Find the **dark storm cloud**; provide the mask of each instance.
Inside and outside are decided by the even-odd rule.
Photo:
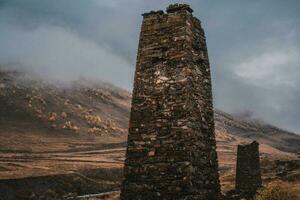
[[[76,79],[81,76],[109,81],[126,88],[130,89],[132,85],[139,31],[142,18],[140,14],[150,10],[164,9],[172,1],[162,0],[44,0],[0,0],[0,64],[10,67],[32,70],[47,77],[68,80]],[[242,112],[246,110],[253,112],[256,116],[281,127],[300,132],[300,108],[297,104],[300,100],[299,78],[300,74],[300,36],[300,2],[296,0],[283,1],[279,0],[251,1],[229,0],[223,1],[191,0],[185,2],[190,3],[194,10],[194,15],[201,19],[206,32],[208,47],[212,69],[215,107],[230,112]]]

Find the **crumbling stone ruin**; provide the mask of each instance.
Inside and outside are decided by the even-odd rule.
[[[255,194],[258,188],[260,188],[262,185],[259,154],[259,143],[255,141],[250,144],[244,145],[238,145],[237,157],[236,172],[236,189],[235,187],[236,193],[237,193],[244,197],[248,199],[251,199]]]
[[[205,36],[199,20],[192,15],[193,10],[187,4],[173,4],[168,7],[165,13],[161,11],[153,11],[143,14],[143,21],[140,36],[136,68],[130,122],[127,150],[124,171],[125,178],[121,188],[121,199],[127,200],[141,199],[145,200],[152,199],[183,199],[216,200],[220,198],[220,189],[214,125],[210,69]]]

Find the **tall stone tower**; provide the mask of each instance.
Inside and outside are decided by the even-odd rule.
[[[121,191],[121,199],[126,200],[185,199],[214,200],[219,199],[220,191],[213,112],[210,69],[205,37],[200,21],[192,15],[193,10],[187,4],[173,4],[168,7],[165,14],[162,10],[143,14],[143,21],[140,35],[134,85],[127,150],[124,171],[125,179],[122,184]]]
[[[259,146],[258,142],[255,141],[250,144],[244,145],[238,145],[237,157],[236,174],[236,192],[240,194],[240,195],[250,199],[254,196],[258,188],[262,186],[261,173],[260,167],[259,150]]]

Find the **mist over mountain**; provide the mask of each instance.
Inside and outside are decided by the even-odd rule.
[[[132,85],[140,25],[142,20],[141,13],[151,10],[161,9],[173,1],[169,0],[158,1],[134,0],[123,1],[109,0],[100,1],[94,0],[62,0],[58,3],[51,0],[0,0],[0,64],[11,70],[15,69],[29,71],[40,75],[45,79],[58,80],[66,82],[71,82],[81,77],[109,82],[131,91]],[[230,113],[238,113],[250,110],[257,118],[295,132],[300,132],[299,122],[300,116],[298,103],[300,99],[299,84],[300,66],[299,56],[300,37],[299,14],[300,4],[298,0],[291,0],[287,2],[276,0],[240,2],[235,0],[217,3],[205,0],[187,0],[194,10],[194,15],[201,19],[205,28],[212,71],[214,100],[215,107]]]

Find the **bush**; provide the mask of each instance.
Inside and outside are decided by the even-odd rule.
[[[291,186],[283,182],[279,181],[278,182],[274,182],[269,184],[266,188],[261,189],[255,197],[255,200],[298,200],[297,193],[295,190],[291,189]]]

